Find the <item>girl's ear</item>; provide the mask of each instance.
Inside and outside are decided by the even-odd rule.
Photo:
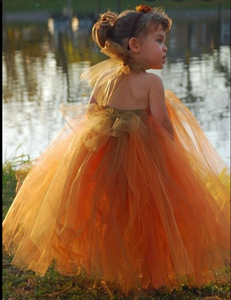
[[[133,38],[130,38],[128,43],[129,47],[130,50],[135,53],[139,53],[140,50],[138,41],[137,40],[135,37],[131,37]]]

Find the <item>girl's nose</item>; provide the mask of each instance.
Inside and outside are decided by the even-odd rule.
[[[167,52],[168,49],[164,44],[163,51]]]

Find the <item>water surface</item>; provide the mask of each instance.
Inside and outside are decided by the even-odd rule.
[[[3,63],[3,161],[15,155],[28,154],[33,160],[45,149],[65,123],[59,109],[60,103],[87,103],[91,90],[86,83],[79,81],[81,73],[91,65],[106,59],[91,39],[91,27],[94,20],[87,18],[73,16],[70,21],[53,16],[39,22],[15,22],[6,20],[3,29],[3,51],[2,55]],[[229,14],[225,12],[215,12],[202,19],[188,16],[185,18],[176,18],[166,41],[168,49],[168,59],[163,69],[159,71],[153,71],[162,77],[166,89],[173,90],[197,118],[206,135],[225,161],[229,165],[230,133],[230,46]]]

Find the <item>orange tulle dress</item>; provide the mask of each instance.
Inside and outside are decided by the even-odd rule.
[[[91,104],[83,117],[73,117],[39,158],[35,162],[20,189],[3,222],[3,243],[6,250],[14,254],[13,264],[21,268],[34,270],[38,274],[44,275],[54,259],[57,271],[63,274],[72,275],[79,274],[81,268],[91,275],[96,275],[106,282],[118,284],[125,292],[133,288],[147,288],[174,287],[186,283],[199,286],[217,279],[225,280],[226,270],[229,264],[230,244],[229,172],[225,164],[205,136],[194,117],[172,91],[165,92],[168,111],[174,130],[174,140],[154,118],[148,109],[132,110],[119,110],[105,105],[104,100],[108,92],[108,84],[123,72],[123,66],[114,60],[109,60],[91,68],[87,75],[90,83],[98,89],[97,103]],[[102,69],[111,70],[101,82],[97,78]]]

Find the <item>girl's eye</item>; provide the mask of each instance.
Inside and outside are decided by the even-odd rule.
[[[160,39],[156,40],[160,43],[162,42],[162,39]]]

